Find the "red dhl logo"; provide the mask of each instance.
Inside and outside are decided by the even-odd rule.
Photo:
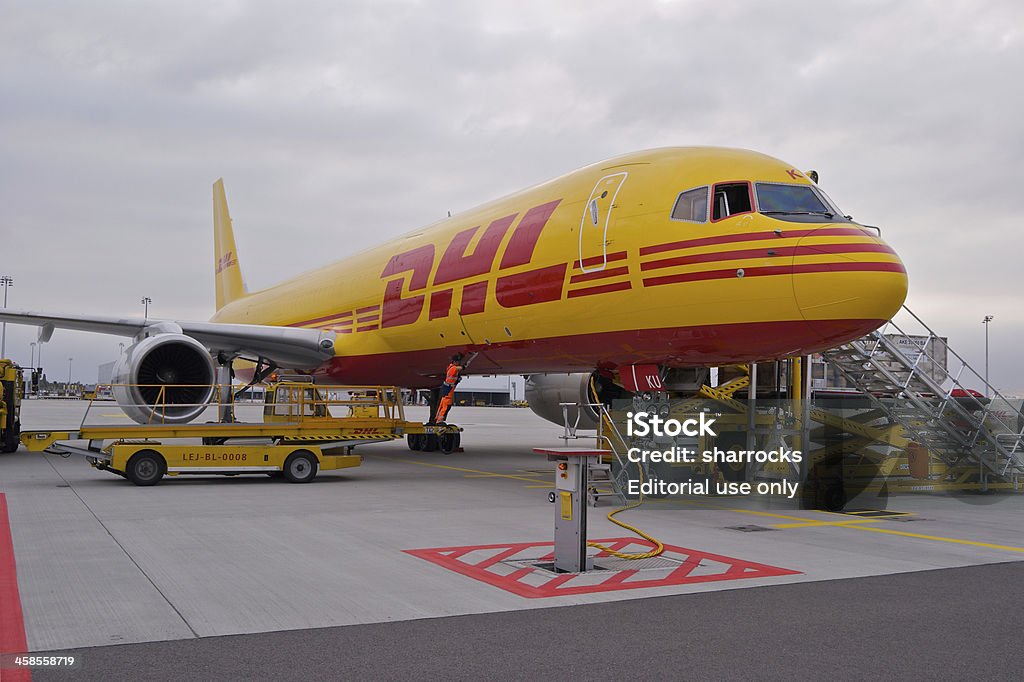
[[[217,262],[216,269],[216,274],[219,274],[227,268],[237,264],[237,261],[234,256],[233,252],[229,251],[220,257]]]
[[[436,256],[434,244],[427,244],[393,256],[382,271],[381,278],[387,281],[382,308],[381,328],[413,324],[419,319],[427,300],[426,290],[429,284],[434,287],[430,294],[428,320],[446,318],[451,314],[454,289],[460,285],[461,295],[459,314],[464,316],[484,312],[490,282],[485,280],[459,285],[455,283],[490,273],[494,267],[500,246],[519,214],[515,213],[492,221],[483,232],[471,254],[467,254],[467,249],[482,225],[461,231],[454,236],[442,255],[431,281]],[[502,307],[511,308],[558,300],[562,294],[567,263],[498,276],[495,282],[495,298]],[[514,228],[500,259],[499,272],[531,263],[540,235],[561,199],[530,208]],[[437,288],[446,283],[454,286]],[[411,294],[403,297],[404,290]]]

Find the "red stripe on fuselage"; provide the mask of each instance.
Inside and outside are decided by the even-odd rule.
[[[742,277],[750,277],[807,273],[830,272],[870,271],[906,273],[904,267],[899,263],[877,262],[835,262],[831,263],[786,265],[744,268]],[[645,287],[673,284],[686,282],[733,278],[739,278],[738,268],[725,269],[678,274],[659,277],[645,278],[643,282]]]
[[[755,258],[845,253],[885,253],[896,255],[888,245],[863,243],[864,244],[826,244],[748,249],[686,255],[642,263],[641,271],[685,265],[749,258]]]
[[[819,352],[868,333],[881,325],[884,320],[854,319],[850,320],[797,320],[616,331],[492,343],[488,345],[469,344],[395,353],[336,357],[315,372],[321,382],[357,385],[393,384],[409,388],[424,388],[436,385],[438,380],[428,375],[441,373],[454,352],[481,351],[490,362],[489,372],[520,374],[551,372],[590,371],[597,367],[613,368],[625,364],[654,364],[679,367],[712,366],[773,359],[790,355]]]
[[[613,283],[592,287],[575,289],[568,292],[567,297],[572,298],[607,293],[617,291],[622,291],[631,289],[631,283],[627,281],[623,282]]]
[[[353,312],[349,311],[348,312],[338,313],[334,313],[327,315],[291,323],[287,326],[300,327],[309,326],[325,322],[334,321],[343,322],[342,318],[348,318],[353,316]]]
[[[612,262],[625,259],[627,256],[627,251],[622,251],[601,256],[589,257],[582,260],[576,260],[572,266],[577,269],[607,262]]]
[[[628,275],[629,271],[628,266],[624,266],[595,272],[572,275],[570,278],[570,284],[574,284],[589,281],[614,277],[624,275]]]
[[[786,238],[804,237],[809,235],[820,236],[863,236],[874,237],[875,235],[865,230],[854,228],[840,227],[842,228],[818,228],[798,230],[781,230],[777,233],[773,231],[723,235],[659,244],[641,248],[639,254],[643,256],[670,251],[720,244]]]

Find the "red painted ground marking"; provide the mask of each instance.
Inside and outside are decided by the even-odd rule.
[[[651,568],[625,568],[621,570],[597,570],[581,574],[556,574],[529,564],[552,562],[552,542],[536,542],[404,550],[404,552],[474,579],[527,598],[542,598],[642,588],[671,586],[730,580],[795,575],[797,571],[666,544],[659,566]],[[650,544],[634,538],[615,538],[596,541],[617,551],[640,552],[650,549]],[[709,567],[709,561],[723,566],[710,572],[705,570],[694,576],[698,568]],[[595,557],[597,565],[611,556],[602,551]],[[641,566],[654,560],[636,562]],[[645,578],[644,573],[658,576]]]
[[[5,495],[0,492],[0,654],[22,653],[28,650],[17,580],[17,575]],[[31,672],[26,669],[11,669],[0,670],[0,677],[6,682],[22,682],[31,680]]]

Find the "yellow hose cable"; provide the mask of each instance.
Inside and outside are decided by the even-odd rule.
[[[606,517],[612,523],[633,533],[646,540],[655,546],[652,550],[642,553],[633,553],[621,552],[595,542],[587,542],[587,546],[595,548],[615,557],[630,560],[639,560],[658,556],[664,552],[664,544],[655,538],[629,524],[614,518],[619,513],[640,507],[646,501],[641,489],[638,500],[621,508],[609,512]],[[591,377],[590,388],[594,402],[599,403],[593,378]],[[601,418],[604,423],[609,426],[609,432],[611,432],[608,415],[601,409]],[[643,483],[643,469],[638,461],[637,466],[640,482]]]

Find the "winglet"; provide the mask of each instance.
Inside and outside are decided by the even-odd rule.
[[[213,186],[216,304],[218,310],[233,301],[246,295],[247,292],[239,264],[235,242],[222,179],[218,179]]]

